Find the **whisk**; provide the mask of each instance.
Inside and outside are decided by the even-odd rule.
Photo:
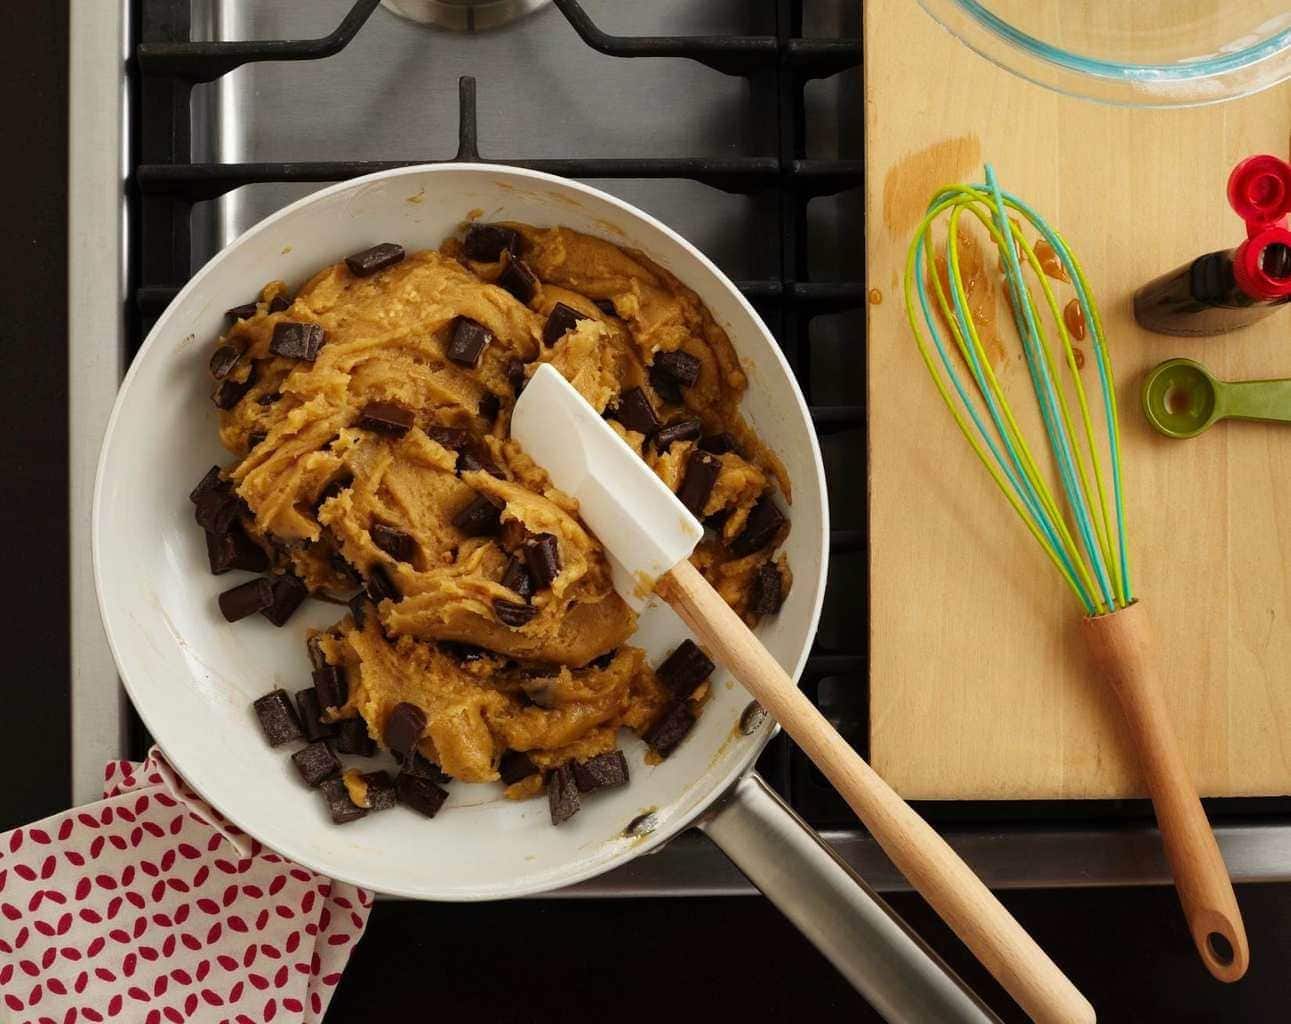
[[[1077,599],[1084,614],[1083,631],[1096,665],[1118,695],[1151,797],[1180,900],[1199,954],[1209,971],[1220,980],[1235,981],[1244,974],[1250,959],[1246,936],[1226,867],[1181,755],[1158,684],[1150,622],[1132,587],[1114,378],[1103,325],[1086,276],[1064,238],[1022,199],[1001,190],[988,164],[984,184],[948,186],[933,197],[911,243],[905,266],[904,294],[907,317],[922,358],[955,421],[995,483]],[[992,366],[972,313],[960,265],[961,220],[967,212],[986,231],[999,253],[1013,319],[1021,344],[1047,447],[1046,475]],[[1088,330],[1099,394],[1086,392],[1071,335],[1038,249],[1048,246],[1071,284]],[[934,226],[946,221],[945,284],[935,269]],[[1031,225],[1039,239],[1034,247],[1026,240],[1019,218]],[[1029,266],[1039,286],[1040,303],[1022,273]],[[1042,310],[1056,329],[1058,358]],[[1064,384],[1059,361],[1069,370]]]

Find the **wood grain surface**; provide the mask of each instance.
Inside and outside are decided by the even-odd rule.
[[[1227,174],[1237,159],[1257,152],[1288,153],[1291,89],[1285,86],[1223,106],[1184,110],[1124,110],[1062,97],[997,69],[943,32],[912,0],[864,0],[867,174],[867,262],[871,299],[868,336],[871,564],[871,761],[908,798],[1069,798],[1144,794],[1112,691],[1099,679],[1080,640],[1078,604],[991,482],[952,422],[918,358],[901,303],[900,275],[911,233],[933,191],[942,184],[981,179],[981,162],[991,161],[1004,187],[1027,199],[1069,239],[1094,288],[1107,328],[1120,405],[1131,557],[1136,591],[1154,610],[1168,713],[1202,795],[1269,795],[1291,793],[1291,428],[1228,422],[1191,441],[1170,441],[1149,431],[1137,394],[1145,372],[1166,358],[1189,355],[1225,379],[1291,376],[1291,310],[1240,333],[1213,339],[1172,339],[1137,329],[1130,308],[1131,293],[1145,281],[1201,253],[1238,244],[1243,227],[1224,199]],[[1002,380],[1017,406],[1030,401],[1025,368],[1010,330]]]

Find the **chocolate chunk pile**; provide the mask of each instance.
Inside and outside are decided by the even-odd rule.
[[[189,495],[195,507],[195,520],[205,531],[210,571],[216,576],[234,569],[258,573],[266,572],[270,566],[269,554],[245,531],[244,521],[250,519],[250,511],[236,494],[217,466],[212,466]],[[308,595],[307,589],[302,581],[288,572],[254,579],[237,585],[221,593],[218,598],[219,609],[227,621],[234,622],[258,613],[277,626],[283,626]]]
[[[328,710],[343,706],[349,694],[344,668],[327,662],[316,637],[311,637],[308,646],[315,685],[297,692],[294,703],[285,690],[277,689],[257,699],[252,706],[268,744],[274,747],[299,740],[307,743],[292,753],[291,760],[304,785],[319,789],[333,823],[343,824],[401,803],[433,819],[449,796],[441,784],[449,779],[417,753],[416,745],[426,725],[425,711],[410,702],[397,705],[387,717],[383,739],[396,761],[397,772],[347,770],[338,755],[371,758],[378,750],[362,718],[328,719]]]
[[[252,706],[269,746],[305,741],[290,758],[304,784],[320,790],[334,824],[343,824],[401,803],[428,817],[435,817],[449,795],[441,786],[450,779],[418,753],[417,745],[428,723],[424,710],[408,701],[398,704],[387,714],[382,738],[396,765],[397,774],[346,769],[338,755],[372,758],[378,750],[362,718],[329,719],[329,711],[344,705],[349,691],[343,667],[328,663],[316,636],[308,644],[315,686],[298,691],[294,700],[280,688],[255,700]],[[674,698],[644,738],[659,757],[666,757],[685,739],[696,719],[690,698],[712,673],[715,665],[692,640],[685,640],[660,666],[656,673]],[[620,749],[569,762],[546,772],[544,782],[553,826],[561,824],[578,812],[584,795],[625,786],[631,781],[627,759]],[[497,769],[504,785],[513,785],[544,773],[527,752],[510,749],[502,754]],[[470,649],[459,652],[465,661],[480,653]]]

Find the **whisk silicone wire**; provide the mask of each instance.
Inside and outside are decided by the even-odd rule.
[[[1128,573],[1129,560],[1124,524],[1124,504],[1119,437],[1119,419],[1114,389],[1114,380],[1101,317],[1082,267],[1062,236],[1055,231],[1025,201],[1008,195],[1005,199],[1026,215],[1058,255],[1071,280],[1091,336],[1100,382],[1105,419],[1108,425],[1109,460],[1112,471],[1113,496],[1117,527],[1115,544],[1117,557],[1109,561],[1117,578],[1117,593],[1125,606],[1134,600]],[[1093,464],[1104,523],[1109,521],[1100,461],[1092,455],[1097,447],[1092,434],[1092,421],[1085,406],[1085,393],[1074,358],[1074,351],[1046,276],[1041,273],[1040,278],[1053,315],[1062,332],[1076,391],[1082,405],[1086,437]],[[993,182],[993,173],[988,166],[987,173]]]
[[[942,312],[950,324],[961,353],[969,364],[976,384],[1009,456],[1013,468],[1004,462],[962,387],[939,334],[934,334],[942,364],[980,433],[1018,497],[1004,488],[995,468],[984,457],[977,440],[966,428],[926,355],[925,361],[957,421],[1007,497],[1090,612],[1094,606],[1087,596],[1092,583],[1088,578],[1078,579],[1084,568],[1078,557],[1074,562],[1069,553],[1075,547],[1065,524],[1054,508],[1052,497],[1043,486],[1037,486],[1038,470],[1007,404],[997,401],[999,390],[992,368],[975,333],[961,312],[965,302],[961,283],[957,297],[959,305],[954,322],[939,280],[934,278],[933,283]],[[926,320],[935,329],[925,292],[920,291],[920,300]],[[916,254],[917,272],[922,279],[922,251]],[[1018,498],[1026,504],[1033,518],[1029,518],[1016,503]],[[989,222],[982,219],[988,230],[994,230]],[[969,201],[961,198],[955,201],[956,205]],[[964,337],[970,338],[971,344],[965,345]],[[930,238],[926,247],[931,250]]]
[[[986,185],[944,187],[933,198],[911,244],[905,268],[905,304],[907,317],[921,356],[956,423],[996,484],[1090,615],[1110,611],[1133,602],[1126,539],[1118,421],[1104,327],[1082,269],[1066,242],[1027,203],[999,189],[989,165]],[[998,249],[1006,274],[1014,317],[1047,438],[1079,544],[1037,466],[983,346],[971,313],[959,266],[959,219],[966,210],[983,225]],[[1069,335],[1056,299],[1037,255],[1007,211],[1019,213],[1049,243],[1071,281],[1088,328],[1103,396],[1102,409],[1106,421],[1113,501],[1110,509],[1092,416]],[[1022,274],[1019,253],[1033,270],[1061,339],[1083,429],[1077,433],[1041,316]],[[933,254],[932,225],[949,211],[946,256],[949,297],[936,273],[924,274]],[[983,417],[953,362],[928,300],[929,283],[985,413]],[[919,312],[932,343],[931,349],[920,328]]]

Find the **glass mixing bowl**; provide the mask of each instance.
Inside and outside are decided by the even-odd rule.
[[[918,0],[938,22],[976,52],[1017,75],[1066,94],[1126,106],[1180,106],[1213,103],[1256,92],[1291,77],[1291,0]]]

